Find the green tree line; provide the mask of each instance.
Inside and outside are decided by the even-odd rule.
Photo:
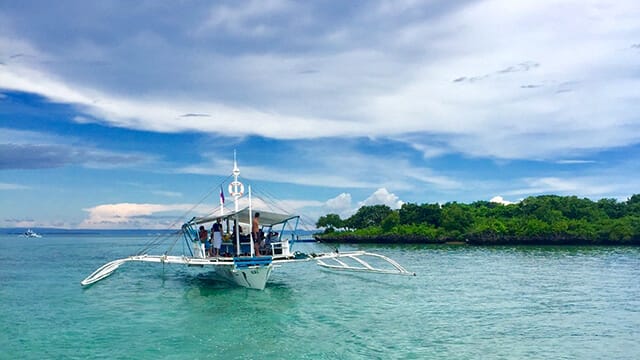
[[[400,209],[394,210],[385,205],[364,206],[346,220],[335,214],[328,214],[319,218],[315,226],[325,230],[317,239],[325,242],[438,243],[457,241],[480,245],[528,244],[537,245],[558,244],[603,245],[640,245],[640,193],[623,202],[606,198],[595,201],[574,196],[545,195],[526,198],[518,203],[506,205],[485,201],[478,201],[468,204],[453,202],[442,204],[426,204],[404,203]]]

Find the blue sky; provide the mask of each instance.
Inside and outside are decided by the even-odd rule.
[[[404,202],[468,202],[494,199],[514,202],[531,195],[552,194],[624,200],[640,190],[640,4],[636,1],[343,1],[297,2],[270,0],[203,2],[66,1],[51,3],[0,0],[0,227],[131,228],[165,228],[229,175],[235,149],[244,182],[269,192],[312,221],[320,215],[336,212],[346,218],[363,204],[386,204],[396,209]],[[217,202],[214,196],[194,211],[202,214]]]

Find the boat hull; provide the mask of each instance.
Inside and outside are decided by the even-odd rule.
[[[267,265],[253,266],[250,267],[240,268],[234,265],[216,266],[215,271],[216,275],[224,280],[236,285],[252,289],[263,290],[264,289],[273,269],[272,263]]]

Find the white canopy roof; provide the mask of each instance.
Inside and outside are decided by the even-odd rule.
[[[202,224],[216,221],[218,219],[236,219],[236,215],[239,222],[246,223],[250,223],[249,212],[249,208],[245,207],[237,212],[233,212],[222,215],[214,214],[202,217],[195,217],[188,223],[195,224]],[[255,216],[256,212],[260,213],[259,221],[261,225],[266,225],[266,226],[279,224],[298,217],[298,215],[284,214],[256,209],[252,209],[252,216]]]

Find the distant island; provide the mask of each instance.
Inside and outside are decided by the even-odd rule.
[[[640,194],[636,194],[623,202],[606,198],[597,201],[573,196],[544,195],[527,198],[517,203],[507,205],[485,201],[477,201],[470,204],[451,202],[442,205],[405,203],[400,209],[394,210],[385,205],[363,206],[351,217],[342,220],[338,214],[328,214],[319,218],[316,225],[323,233],[316,235],[317,240],[323,242],[359,243],[424,244],[459,243],[478,245],[640,245]]]

